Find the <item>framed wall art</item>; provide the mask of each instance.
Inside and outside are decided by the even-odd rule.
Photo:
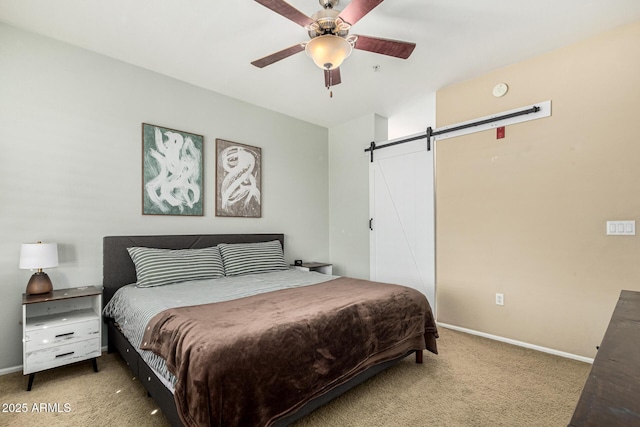
[[[203,136],[186,132],[149,124],[142,123],[142,137],[143,147],[142,151],[143,209],[142,214],[147,215],[162,215],[203,216],[204,181],[203,176]]]
[[[238,217],[257,218],[261,217],[261,179],[262,159],[261,148],[233,142],[221,139],[216,139],[216,216],[227,217]]]

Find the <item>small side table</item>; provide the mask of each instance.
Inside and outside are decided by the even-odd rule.
[[[332,264],[327,263],[313,262],[305,262],[298,266],[294,266],[296,269],[304,271],[313,271],[318,272],[322,274],[332,275]]]
[[[23,375],[29,374],[27,392],[31,390],[34,378],[36,372],[90,359],[92,363],[94,371],[98,372],[96,357],[101,356],[101,318],[102,292],[94,286],[54,290],[48,294],[32,295],[22,294],[23,317]]]

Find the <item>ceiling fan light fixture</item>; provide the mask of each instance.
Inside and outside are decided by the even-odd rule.
[[[330,34],[314,37],[306,45],[305,50],[307,54],[319,68],[330,70],[340,67],[344,60],[349,57],[353,49],[352,44],[342,37]]]

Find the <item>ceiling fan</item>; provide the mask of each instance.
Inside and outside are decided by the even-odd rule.
[[[302,42],[252,62],[254,66],[261,68],[305,50],[317,66],[324,70],[325,87],[329,89],[333,86],[341,83],[340,66],[345,59],[349,56],[354,48],[403,59],[407,59],[416,47],[415,43],[380,38],[360,35],[348,35],[352,26],[382,2],[384,0],[353,0],[341,11],[335,8],[340,0],[318,0],[323,9],[309,17],[283,0],[256,0],[257,2],[305,28],[311,40],[307,42]]]

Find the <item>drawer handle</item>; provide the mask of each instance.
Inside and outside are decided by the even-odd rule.
[[[76,332],[69,332],[67,333],[66,333],[55,335],[56,338],[68,336],[72,335]]]
[[[65,353],[58,355],[55,356],[56,358],[72,355],[76,352],[73,351],[71,352]]]

